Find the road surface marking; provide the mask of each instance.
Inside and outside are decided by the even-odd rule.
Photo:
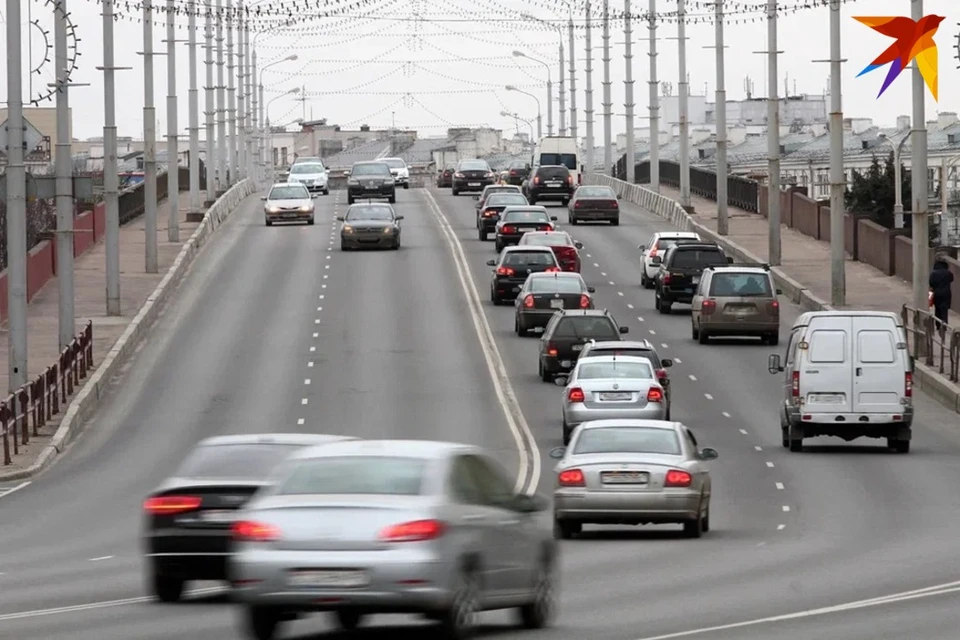
[[[91,558],[87,561],[93,562],[97,562],[111,559],[115,557],[116,556],[109,555],[107,556],[106,556]]]
[[[324,293],[319,295],[319,300],[323,300],[325,297]]]
[[[769,468],[774,468],[774,463],[770,461],[767,461],[765,465]]]
[[[315,320],[315,324],[320,324],[320,319],[318,318],[316,319]]]
[[[304,382],[305,385],[310,385],[311,383],[311,379],[307,378]]]
[[[303,405],[307,405],[308,403],[308,398],[302,398],[301,404]]]
[[[748,435],[748,434],[747,430],[743,429],[739,429],[739,432],[744,435]]]
[[[777,530],[779,531],[785,529],[786,525],[784,524],[780,524],[777,526]]]
[[[775,485],[778,490],[783,490],[785,489],[784,484],[780,482],[776,482]]]
[[[731,414],[727,413],[729,412],[724,411],[723,413],[722,411],[722,415],[727,418],[731,418]]]
[[[644,318],[639,316],[637,317],[638,321],[643,322],[644,322]]]
[[[756,447],[754,447],[756,451],[761,451],[763,450],[761,446],[757,445],[754,446]]]
[[[669,348],[667,343],[661,343],[662,348],[667,349]]]
[[[783,505],[782,507],[782,511],[785,512],[790,512],[790,507],[786,505]]]
[[[676,357],[673,358],[673,359],[675,363],[680,364],[678,363],[682,363],[681,359]]]
[[[706,399],[711,400],[713,400],[714,399],[712,395],[708,393],[705,393],[704,395]]]
[[[623,295],[624,297],[624,293],[619,291],[618,290],[618,295],[622,297]]]
[[[304,418],[299,418],[297,421],[298,426],[299,425],[303,425],[305,423],[305,419]]]
[[[601,276],[606,277],[607,275],[607,273],[605,272],[601,272]]]
[[[634,309],[634,305],[629,303],[628,302],[627,307],[630,309]]]
[[[65,613],[79,612],[107,608],[154,602],[155,598],[151,596],[136,597],[113,600],[95,602],[76,605],[26,611],[4,614],[0,614],[0,621],[5,621],[21,619],[43,617]],[[228,592],[227,587],[212,587],[187,591],[184,595],[209,595]]]
[[[314,332],[313,334],[313,338],[317,338],[319,337],[319,333],[318,332]]]
[[[607,283],[611,286],[614,286],[615,284],[615,282],[614,281],[610,281]],[[602,274],[605,275],[607,274]]]
[[[7,496],[28,486],[31,484],[31,481],[26,481],[7,490],[0,490],[0,498]]]
[[[691,374],[689,374],[689,377],[691,381],[696,381],[697,379],[695,375]]]
[[[309,349],[310,352],[314,352],[316,351],[316,347],[315,346],[311,346]]]

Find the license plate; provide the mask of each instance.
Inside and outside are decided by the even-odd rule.
[[[572,368],[573,364],[571,360],[565,360],[560,362],[561,369],[562,368],[567,369]]]
[[[318,571],[300,571],[291,573],[288,579],[288,585],[296,587],[332,588],[353,588],[365,586],[370,583],[365,571],[345,570],[332,570],[326,571],[320,570]]]
[[[379,187],[373,186],[367,186],[366,189],[368,191],[378,191],[379,189]]]
[[[561,299],[554,299],[550,301],[550,307],[556,309],[563,309],[564,307],[564,301]]]
[[[808,401],[809,403],[824,404],[840,404],[844,402],[844,396],[837,394],[810,394]]]
[[[512,288],[513,293],[514,292],[519,292],[521,288],[520,286],[516,286]]]
[[[647,484],[649,481],[649,474],[646,472],[622,471],[614,472],[601,472],[601,478],[603,484]]]
[[[700,280],[700,277],[698,276],[694,276],[692,279],[692,284],[696,285],[699,284]]]
[[[199,513],[199,517],[202,521],[216,523],[225,523],[234,521],[236,516],[236,512],[229,510],[210,510]]]
[[[546,185],[550,187],[557,187],[561,186],[562,183],[557,181],[550,181],[552,182],[547,182]]]
[[[583,345],[581,344],[576,344],[571,347],[573,351],[578,352],[582,350]]]
[[[600,393],[600,400],[605,401],[626,401],[631,399],[631,394],[627,393]]]
[[[749,308],[735,308],[731,310],[733,315],[738,316],[744,316],[752,314],[756,310]]]
[[[471,182],[473,183],[468,183],[468,186],[475,187],[480,186],[480,183],[478,182]]]

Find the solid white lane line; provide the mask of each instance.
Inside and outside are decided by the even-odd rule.
[[[775,485],[778,490],[783,490],[785,489],[784,484],[780,482],[776,482]]]
[[[708,393],[705,393],[704,395],[706,399],[711,400],[713,400],[714,399],[712,395]]]
[[[4,491],[0,492],[0,498],[5,497],[30,485],[32,481],[25,481],[20,484],[13,487]]]

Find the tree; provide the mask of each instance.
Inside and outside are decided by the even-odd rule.
[[[894,156],[892,151],[882,165],[875,154],[870,167],[864,172],[853,170],[852,183],[845,191],[845,208],[852,212],[867,214],[878,223],[887,228],[894,228],[895,182],[895,173]],[[909,169],[902,168],[901,173],[903,207],[906,212],[911,211],[911,178]]]

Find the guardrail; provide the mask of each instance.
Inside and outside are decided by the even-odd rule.
[[[903,305],[901,315],[907,335],[908,349],[911,356],[923,362],[926,366],[934,368],[952,382],[957,382],[960,375],[960,330],[943,323],[927,310],[922,310]]]
[[[39,429],[68,405],[67,400],[93,367],[93,340],[92,321],[88,321],[82,332],[78,335],[63,349],[56,362],[35,378],[10,394],[0,405],[0,428],[2,432],[3,466],[12,465],[12,455],[19,455],[21,447],[27,445],[31,438],[39,436]]]

